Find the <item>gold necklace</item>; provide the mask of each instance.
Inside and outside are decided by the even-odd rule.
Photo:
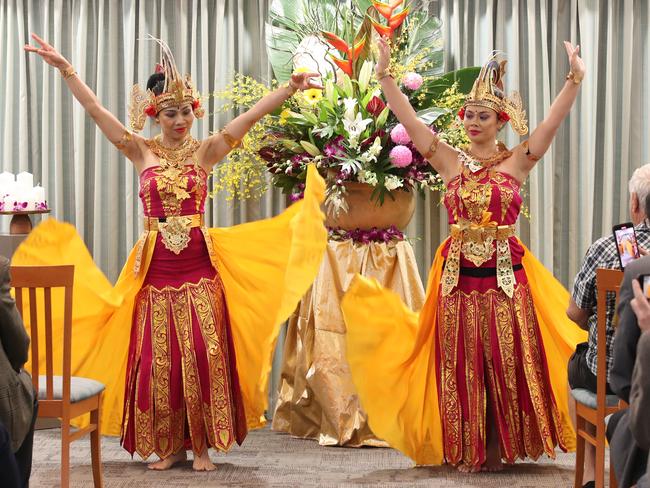
[[[147,140],[146,143],[153,153],[161,159],[171,163],[182,164],[194,154],[200,145],[200,142],[191,136],[186,137],[178,146],[174,147],[165,146],[161,141],[161,135],[157,135],[152,139]]]
[[[508,150],[502,142],[498,142],[497,147],[497,152],[489,156],[485,157],[479,156],[475,154],[470,150],[469,146],[463,147],[463,152],[469,156],[471,160],[480,165],[481,167],[488,168],[495,166],[512,155],[512,151]]]

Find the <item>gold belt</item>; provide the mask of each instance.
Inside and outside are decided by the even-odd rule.
[[[203,226],[203,214],[192,214],[194,215],[180,216],[172,216],[160,218],[156,217],[144,217],[144,227],[145,231],[160,231],[164,228],[171,226],[175,228],[179,228],[188,229]]]
[[[190,234],[191,228],[200,228],[203,234],[211,261],[216,268],[216,258],[211,238],[204,224],[204,218],[203,214],[193,214],[184,216],[169,216],[161,218],[153,217],[144,217],[144,231],[136,246],[136,257],[134,267],[134,273],[139,273],[141,267],[144,248],[147,242],[147,238],[151,232],[157,232],[161,234],[163,243],[166,248],[177,255],[187,248],[191,239]]]
[[[497,284],[509,297],[513,297],[515,281],[508,238],[515,236],[515,225],[503,225],[499,226],[494,222],[472,223],[466,220],[461,220],[451,226],[451,242],[442,279],[442,296],[448,295],[458,284],[460,269],[460,253],[475,265],[479,267],[490,259],[494,254],[496,244],[497,263],[496,268]]]

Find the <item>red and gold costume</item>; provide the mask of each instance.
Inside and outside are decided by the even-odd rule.
[[[245,438],[248,429],[262,426],[267,405],[267,385],[275,343],[281,323],[289,317],[317,274],[328,239],[320,206],[324,197],[324,183],[313,166],[308,169],[305,198],[274,218],[223,229],[207,228],[203,222],[208,176],[196,156],[201,143],[189,136],[178,148],[165,148],[156,137],[145,142],[160,161],[140,174],[140,196],[144,211],[144,230],[113,288],[96,266],[73,226],[50,219],[40,224],[14,253],[13,265],[75,264],[72,374],[95,379],[106,385],[102,415],[102,433],[121,436],[124,448],[145,458],[154,453],[163,459],[185,448],[200,453],[208,446],[224,451]],[[177,99],[193,95],[185,82],[175,84]],[[157,104],[174,97],[148,94],[149,102]],[[55,308],[55,327],[60,325],[63,309]],[[139,114],[148,106],[139,102]]]
[[[367,279],[358,276],[342,302],[348,337],[348,357],[356,387],[374,432],[420,464],[464,464],[475,468],[485,463],[487,422],[491,422],[498,436],[502,458],[507,462],[546,454],[553,457],[556,445],[564,449],[574,447],[574,436],[567,410],[566,363],[576,344],[585,336],[564,314],[569,299],[566,291],[515,237],[515,226],[521,207],[520,184],[514,177],[493,168],[512,153],[501,145],[492,163],[481,163],[464,151],[458,155],[459,174],[448,183],[444,201],[448,212],[451,235],[439,248],[430,273],[425,304],[419,315],[407,309],[395,295]],[[493,61],[483,69],[466,104],[489,106],[499,112],[507,111],[513,125],[520,133],[528,129],[517,96],[506,99],[496,90],[504,67]],[[372,310],[382,310],[381,319]]]

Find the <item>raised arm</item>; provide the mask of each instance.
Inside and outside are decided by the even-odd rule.
[[[574,46],[569,42],[564,42],[570,64],[570,71],[565,84],[551,105],[548,115],[532,133],[528,141],[528,151],[537,158],[531,158],[522,153],[517,160],[524,170],[530,171],[537,161],[548,149],[560,125],[570,111],[578,94],[580,84],[585,75],[585,66],[583,61],[579,56],[579,46]]]
[[[455,176],[458,171],[457,165],[458,151],[440,140],[438,136],[432,133],[429,127],[417,118],[416,112],[410,104],[407,97],[402,93],[394,78],[388,73],[390,61],[390,47],[385,38],[380,38],[378,42],[379,52],[379,58],[376,67],[377,76],[389,106],[392,111],[405,128],[418,151],[425,157],[446,183]]]
[[[137,164],[142,161],[142,152],[136,140],[137,136],[133,136],[119,120],[102,105],[94,93],[79,77],[72,66],[55,48],[35,34],[31,36],[41,47],[36,47],[26,44],[24,50],[38,54],[46,63],[59,69],[68,87],[74,96],[81,104],[86,111],[90,115],[104,135],[132,161]]]
[[[298,90],[314,89],[322,89],[321,85],[315,82],[311,78],[319,77],[319,73],[294,73],[288,84],[266,95],[247,111],[234,119],[220,132],[206,139],[201,150],[204,155],[200,158],[204,165],[211,167],[226,157],[229,152],[237,147],[242,139],[255,123],[278,108]]]

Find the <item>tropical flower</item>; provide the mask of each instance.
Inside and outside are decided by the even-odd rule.
[[[403,180],[399,177],[394,175],[387,175],[384,182],[385,186],[388,191],[392,191],[402,187],[404,186]]]
[[[357,104],[357,99],[348,97],[343,99],[342,102],[345,108],[345,112],[344,114],[347,119],[353,119],[355,116],[355,112]]]
[[[317,104],[322,97],[322,90],[317,88],[313,88],[304,91],[303,93],[304,97],[308,104],[308,105],[313,106]]]
[[[342,59],[330,53],[330,57],[335,64],[344,72],[349,76],[352,77],[354,72],[354,64],[360,53],[366,45],[366,39],[365,35],[359,40],[354,42],[352,46],[336,35],[331,32],[323,32],[322,34],[327,42],[333,47],[346,55],[346,59]]]
[[[390,134],[391,139],[395,144],[399,144],[404,145],[410,143],[411,139],[408,133],[403,125],[399,122],[392,130]]]
[[[394,32],[404,21],[410,10],[410,7],[403,8],[403,10],[397,14],[393,13],[405,0],[392,0],[388,3],[384,3],[377,0],[371,0],[375,8],[388,22],[388,26],[383,25],[373,19],[371,19],[372,24],[380,36],[391,38]]]
[[[411,72],[406,73],[402,79],[402,83],[407,89],[415,91],[419,89],[422,85],[424,81],[423,77],[417,73]]]
[[[348,134],[351,139],[357,139],[370,123],[372,123],[372,119],[363,119],[361,113],[357,113],[355,119],[345,118],[343,121],[344,127]]]
[[[287,119],[291,116],[292,112],[289,108],[285,108],[280,114],[279,119],[279,124],[283,126],[287,123]]]
[[[403,145],[396,145],[390,152],[390,158],[391,162],[395,167],[399,168],[403,168],[408,166],[412,163],[413,159],[413,154],[409,148]]]
[[[373,96],[366,106],[366,110],[375,117],[379,117],[379,116],[386,106],[386,104],[377,96]]]

